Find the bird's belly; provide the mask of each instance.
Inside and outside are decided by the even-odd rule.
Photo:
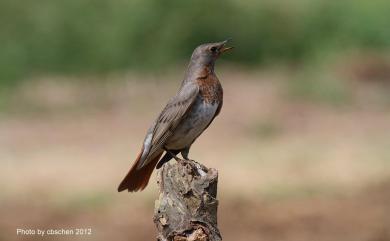
[[[186,118],[181,121],[175,130],[173,135],[167,140],[165,147],[172,150],[178,150],[182,149],[191,145],[194,141],[204,130],[209,124],[212,120],[216,112],[218,107],[218,103],[208,103],[200,99],[198,99],[196,103],[192,106]]]

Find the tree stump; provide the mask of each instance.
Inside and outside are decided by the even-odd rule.
[[[158,182],[160,195],[158,200],[156,200],[155,205],[154,222],[158,230],[157,241],[218,241],[222,240],[220,233],[217,227],[217,206],[218,208],[217,191],[218,173],[216,169],[208,168],[194,161],[183,161],[172,163],[166,163],[158,173],[157,184]]]

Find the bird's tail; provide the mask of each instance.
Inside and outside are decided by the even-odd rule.
[[[151,175],[157,163],[163,152],[160,153],[155,157],[147,164],[138,169],[137,168],[139,162],[142,154],[142,149],[136,160],[130,170],[126,176],[120,184],[118,188],[118,192],[120,192],[127,189],[130,192],[142,191],[147,185],[149,181]]]

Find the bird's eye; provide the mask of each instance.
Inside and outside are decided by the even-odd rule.
[[[217,51],[217,47],[213,46],[215,47],[211,47],[210,50],[211,52],[215,53]]]

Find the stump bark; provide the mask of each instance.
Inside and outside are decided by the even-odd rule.
[[[158,200],[156,200],[155,205],[154,222],[158,231],[157,241],[218,241],[222,240],[220,233],[217,227],[217,209],[218,205],[217,194],[218,173],[216,169],[208,168],[194,161],[182,161],[178,163],[166,163],[158,173],[157,184],[158,182],[160,195]]]

